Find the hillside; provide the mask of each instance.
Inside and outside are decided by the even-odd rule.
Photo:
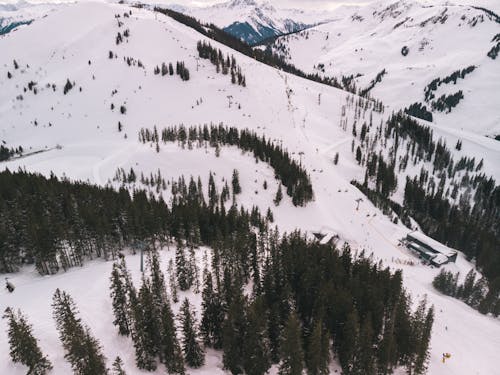
[[[494,137],[500,133],[498,112],[496,108],[496,94],[499,90],[498,61],[492,51],[498,43],[494,38],[500,32],[498,15],[484,8],[449,3],[437,5],[404,0],[395,2],[378,2],[365,7],[340,7],[333,12],[334,21],[291,35],[278,38],[270,48],[306,72],[316,72],[328,76],[351,77],[359,90],[381,100],[395,110],[407,107],[414,103],[424,105],[432,114],[436,123],[458,131],[462,130]],[[463,98],[444,108],[437,103],[442,96],[447,97],[460,92]],[[425,95],[426,90],[434,95]],[[468,67],[471,71],[465,72]]]
[[[193,30],[163,15],[118,4],[82,3],[62,7],[49,15],[0,39],[0,64],[0,142],[8,147],[23,148],[22,155],[0,163],[0,170],[21,168],[34,172],[115,187],[144,188],[170,202],[171,187],[157,191],[138,180],[121,183],[119,168],[148,176],[160,171],[167,181],[200,176],[205,182],[211,170],[219,187],[229,180],[234,169],[239,171],[242,190],[236,201],[249,210],[255,205],[264,213],[270,208],[279,231],[289,233],[297,228],[311,236],[313,232],[337,235],[339,246],[349,243],[354,253],[366,252],[376,262],[381,261],[392,270],[402,269],[404,285],[412,295],[415,305],[425,294],[429,303],[435,305],[435,320],[431,342],[429,374],[495,374],[500,322],[434,290],[431,283],[438,270],[421,264],[415,256],[397,243],[410,231],[391,214],[388,218],[351,184],[351,180],[364,181],[365,166],[355,159],[354,146],[365,144],[353,130],[357,124],[373,122],[373,135],[403,102],[387,100],[388,108],[376,108],[375,104],[340,90],[296,77],[260,63],[213,41],[211,45],[234,58],[246,85],[231,84],[231,76],[198,55],[197,41],[209,41]],[[74,296],[85,320],[102,343],[109,359],[120,353],[128,373],[137,373],[130,343],[116,334],[109,305],[108,279],[113,263],[97,259],[63,273],[41,277],[29,266],[9,277],[17,287],[13,295],[1,290],[0,308],[19,307],[31,318],[41,345],[54,363],[54,373],[68,373],[50,311],[50,298],[56,287],[65,288]],[[182,124],[187,127],[221,123],[241,130],[248,129],[283,147],[309,173],[315,199],[302,207],[294,205],[287,193],[278,207],[273,202],[280,183],[271,165],[235,147],[191,147],[176,142],[140,142],[141,129],[161,129]],[[448,187],[465,177],[483,174],[500,180],[498,142],[468,131],[450,130],[450,119],[461,107],[457,107],[448,115],[436,116],[433,137],[445,139],[451,156],[457,160],[463,157],[483,159],[482,168],[471,171],[458,170],[456,177],[444,179]],[[394,200],[402,201],[406,177],[418,176],[422,165],[437,181],[439,172],[433,169],[433,160],[419,161],[398,172]],[[0,373],[21,374],[25,369],[10,363],[2,319],[0,339]],[[221,353],[208,350],[206,367],[188,372],[202,374],[222,373]],[[460,253],[456,264],[446,265],[447,269],[465,275],[473,265]],[[490,123],[499,114],[485,96],[485,129],[494,130]],[[140,279],[137,255],[127,255],[127,260],[136,282]],[[393,139],[374,143],[375,150],[384,155],[390,151]],[[486,68],[497,61],[486,60],[465,81],[484,70],[496,78],[496,71]],[[200,295],[189,291],[188,296],[200,311]],[[162,255],[163,269],[174,251],[163,249]],[[443,352],[453,353],[445,365],[441,361]],[[466,185],[460,187],[460,196],[469,197]],[[167,71],[169,63],[178,68],[179,74]],[[490,27],[486,18],[475,27]],[[378,72],[377,67],[367,66],[367,72]],[[338,361],[333,361],[331,370],[338,369]],[[464,106],[473,95],[465,95]],[[461,150],[454,147],[459,139]],[[377,84],[372,94],[377,97]]]

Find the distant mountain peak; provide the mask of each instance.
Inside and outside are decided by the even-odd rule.
[[[249,7],[256,6],[258,5],[256,1],[254,0],[232,0],[225,4],[227,4],[227,6],[232,7]]]
[[[303,10],[275,8],[270,1],[252,0],[230,0],[225,2],[202,8],[188,8],[182,13],[187,13],[203,21],[213,23],[233,35],[250,44],[256,44],[265,39],[301,30],[323,22],[327,20],[329,15],[324,12],[304,11]]]

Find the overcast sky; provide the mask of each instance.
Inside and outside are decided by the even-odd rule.
[[[289,8],[328,9],[332,9],[340,5],[345,4],[364,4],[375,1],[373,0],[267,0],[274,6],[280,8]],[[184,5],[188,5],[205,6],[217,3],[226,2],[229,0],[161,0],[164,2],[172,3],[176,3]]]
[[[360,5],[372,3],[379,0],[266,0],[277,8],[321,9],[333,9],[341,5],[347,4]],[[430,5],[435,4],[443,4],[447,2],[454,4],[482,6],[498,12],[500,11],[500,0],[416,0]],[[203,6],[230,1],[228,0],[149,0],[153,1],[174,4]],[[394,2],[398,0],[387,0],[387,2]],[[6,0],[0,0],[1,2]],[[263,0],[257,0],[258,2]]]
[[[340,5],[347,4],[367,4],[376,0],[266,0],[277,8],[288,8],[311,9],[332,9]],[[144,2],[185,5],[192,6],[208,6],[213,4],[226,2],[230,0],[148,0],[141,0]],[[32,3],[54,3],[80,1],[89,1],[87,0],[0,0],[0,4],[14,4],[20,1],[26,1]],[[256,0],[259,2],[263,0]]]
[[[368,4],[379,0],[266,0],[277,8],[288,8],[311,9],[333,9],[341,5],[347,4],[358,5]],[[207,6],[217,3],[226,2],[230,0],[141,0],[145,2],[171,4],[176,4],[192,6]],[[500,0],[449,0],[449,2],[456,4],[462,4],[482,6],[500,13]],[[32,3],[56,3],[63,2],[86,1],[100,1],[98,0],[0,0],[0,4],[9,4],[16,3],[20,1],[26,1]],[[443,4],[448,0],[417,0],[415,1],[425,2],[429,4]],[[100,0],[103,1],[119,1],[117,0]],[[386,0],[389,2],[398,0]]]

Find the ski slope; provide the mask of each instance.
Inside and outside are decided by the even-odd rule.
[[[118,167],[148,174],[160,170],[165,179],[192,175],[206,181],[209,171],[214,172],[218,184],[231,177],[233,169],[238,169],[243,192],[238,201],[245,206],[258,205],[264,213],[270,206],[280,230],[330,231],[359,251],[363,249],[394,269],[403,268],[404,283],[416,301],[425,294],[435,307],[436,315],[431,345],[429,373],[441,375],[499,374],[496,362],[500,345],[500,320],[481,315],[460,301],[440,295],[432,288],[431,281],[438,271],[419,264],[412,254],[397,245],[408,229],[387,219],[349,182],[353,179],[363,180],[364,172],[351,153],[352,133],[339,127],[343,106],[349,93],[295,77],[259,63],[212,41],[213,45],[234,56],[246,77],[247,87],[231,85],[230,77],[218,74],[209,61],[197,58],[196,43],[205,37],[167,17],[122,5],[86,2],[62,7],[49,15],[0,39],[0,70],[0,140],[12,147],[22,146],[31,155],[1,163],[0,169],[15,170],[19,168],[102,184],[110,183]],[[48,277],[40,277],[29,268],[10,277],[17,287],[14,294],[0,290],[0,308],[19,307],[29,316],[42,348],[54,363],[54,374],[69,373],[51,315],[50,298],[56,287],[62,287],[75,298],[83,319],[101,341],[109,360],[120,354],[129,373],[141,373],[134,367],[133,348],[129,341],[118,336],[112,326],[108,286],[111,264],[97,260],[78,269]],[[272,202],[278,185],[271,168],[234,148],[223,148],[218,158],[212,149],[183,149],[175,144],[161,146],[159,151],[138,141],[139,129],[183,124],[187,126],[219,122],[242,129],[248,128],[282,144],[310,173],[316,199],[305,207],[294,207],[286,195],[278,208]],[[499,179],[500,146],[492,140],[467,131],[455,132],[436,121],[435,133],[449,140],[451,147],[459,135],[463,142],[462,151],[452,150],[456,155],[484,156],[484,172]],[[190,71],[191,80],[183,82],[178,76],[153,75],[154,66],[183,60]],[[21,374],[25,370],[9,361],[4,320],[0,324],[0,373]],[[202,374],[222,373],[220,353],[208,352],[206,367],[191,373]],[[446,267],[464,274],[472,267],[461,255],[458,262]],[[138,279],[138,256],[128,256],[127,262]],[[116,46],[116,34],[130,29],[130,36]],[[128,66],[123,57],[139,59],[145,67]],[[65,96],[62,91],[67,79],[76,84]],[[382,114],[374,113],[374,124],[390,115],[390,110]],[[37,93],[24,89],[30,81],[37,82]],[[442,352],[451,352],[452,358],[445,364],[441,363]],[[340,156],[338,166],[331,161],[337,151]],[[163,251],[164,262],[174,253]],[[126,115],[119,112],[120,105],[126,106]],[[358,198],[363,199],[357,211],[355,202]],[[123,124],[123,132],[118,132],[118,121]],[[118,27],[117,13],[124,26]],[[118,57],[109,59],[109,50]],[[20,69],[13,68],[14,58]],[[199,305],[199,295],[192,298]],[[265,180],[270,187],[262,189]],[[123,17],[131,9],[132,16]]]

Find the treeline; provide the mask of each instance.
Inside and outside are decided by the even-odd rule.
[[[10,148],[3,146],[5,145],[0,145],[0,162],[5,161],[17,154],[18,156],[22,155],[24,151],[22,147],[23,146],[20,146],[14,149],[15,148]]]
[[[221,73],[225,75],[231,74],[231,80],[232,84],[237,84],[246,87],[246,78],[242,73],[241,68],[236,62],[236,60],[232,54],[230,57],[228,53],[225,58],[222,51],[211,46],[211,44],[204,41],[198,41],[197,45],[197,49],[200,57],[204,59],[209,59],[212,64],[216,66],[217,73]]]
[[[126,62],[128,66],[136,66],[140,68],[145,68],[144,65],[141,60],[133,58],[134,57],[125,57],[124,55],[123,60],[125,62]]]
[[[409,115],[415,117],[422,119],[426,121],[432,122],[433,118],[432,113],[428,111],[426,106],[419,102],[417,102],[412,104],[408,107],[404,109],[404,112]]]
[[[460,101],[460,100],[464,98],[462,90],[460,90],[454,94],[446,95],[444,94],[436,100],[431,103],[432,108],[441,112],[447,111],[447,113],[451,112],[452,108],[456,107]]]
[[[425,87],[424,92],[425,101],[427,102],[435,98],[434,93],[440,85],[445,84],[451,83],[452,81],[455,85],[458,79],[464,79],[466,75],[472,73],[476,68],[476,66],[472,65],[460,70],[455,71],[449,75],[443,78],[436,78],[433,80]]]
[[[274,170],[276,176],[286,188],[286,192],[292,199],[293,204],[297,206],[304,206],[313,199],[313,193],[312,184],[305,168],[292,159],[288,152],[264,137],[258,136],[255,132],[248,130],[239,130],[234,127],[206,125],[187,128],[182,125],[165,128],[159,133],[156,127],[152,130],[142,128],[139,134],[139,141],[144,143],[149,142],[156,143],[158,151],[160,136],[163,143],[172,142],[179,142],[183,148],[187,144],[190,149],[195,145],[202,147],[210,146],[220,150],[220,146],[235,146],[246,152],[252,152],[255,158],[269,164]]]
[[[462,284],[458,283],[459,273],[453,274],[452,272],[441,269],[440,273],[433,279],[433,286],[438,290],[444,294],[461,300],[473,308],[484,314],[490,313],[497,318],[500,314],[500,293],[496,290],[489,289],[487,281],[483,278],[476,279],[478,274],[472,269],[470,270]]]
[[[190,74],[189,69],[184,65],[186,64],[182,61],[177,61],[176,64],[175,70],[175,74],[179,75],[183,81],[188,81],[190,78]],[[154,69],[154,74],[157,75],[161,74],[163,76],[169,75],[172,76],[174,75],[174,68],[172,63],[167,64],[162,62],[161,67],[157,66]]]
[[[494,36],[491,42],[496,42],[496,43],[490,50],[487,54],[487,56],[494,60],[495,60],[498,55],[500,51],[500,33]]]
[[[99,187],[83,183],[57,179],[53,174],[48,180],[40,175],[21,171],[14,173],[7,170],[0,173],[0,273],[16,272],[23,264],[34,264],[41,275],[56,273],[74,266],[81,266],[88,259],[99,257],[111,259],[116,257],[120,249],[127,246],[136,249],[142,248],[146,242],[154,238],[164,239],[178,236],[182,228],[189,236],[193,232],[199,233],[201,244],[211,245],[217,236],[224,238],[230,234],[234,227],[251,223],[260,228],[265,227],[265,222],[256,206],[249,212],[243,210],[239,211],[234,206],[228,213],[223,206],[224,200],[216,187],[212,174],[209,178],[209,202],[205,202],[200,179],[197,183],[191,179],[188,186],[182,177],[172,188],[173,198],[169,207],[161,197],[157,199],[141,190],[135,190],[132,195],[123,187],[116,191],[109,187]]]
[[[384,68],[383,70],[379,72],[376,76],[374,80],[371,81],[368,87],[364,89],[359,91],[359,95],[364,97],[369,92],[374,88],[377,83],[381,82],[383,77],[386,73],[386,71]]]

